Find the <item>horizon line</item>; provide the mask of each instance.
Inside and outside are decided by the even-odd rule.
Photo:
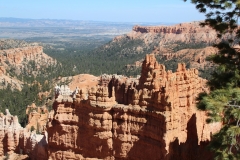
[[[161,21],[157,22],[150,22],[144,21],[146,22],[142,21],[131,21],[133,22],[125,21],[108,21],[104,20],[106,21],[102,20],[88,20],[72,19],[60,19],[44,18],[27,18],[11,17],[0,17],[0,19],[15,19],[30,20],[57,20],[61,21],[59,20],[65,21],[63,20],[68,21],[76,21],[91,22],[101,22],[116,23],[130,23],[128,24],[133,23],[149,23],[158,24],[156,23],[162,24],[160,23],[165,24],[175,24],[184,23],[199,22],[203,20],[199,20],[184,22],[162,22],[164,21],[160,22]]]

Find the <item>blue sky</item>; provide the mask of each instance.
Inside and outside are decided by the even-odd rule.
[[[30,18],[35,19],[61,19],[84,20],[104,21],[121,22],[188,22],[200,20],[204,20],[204,15],[200,13],[196,10],[194,5],[189,2],[183,2],[183,0],[0,0],[0,17]]]

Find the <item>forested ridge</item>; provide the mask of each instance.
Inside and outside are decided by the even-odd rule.
[[[148,44],[145,43],[143,39],[130,39],[127,35],[123,36],[120,40],[116,41],[113,40],[99,47],[95,48],[94,46],[87,48],[81,49],[83,48],[74,47],[68,48],[67,46],[64,50],[60,50],[55,48],[45,48],[44,52],[50,56],[58,60],[64,67],[62,67],[61,75],[65,76],[68,75],[73,75],[85,73],[92,74],[98,76],[104,73],[109,74],[120,74],[128,76],[135,76],[140,75],[140,67],[133,67],[129,69],[126,66],[140,60],[144,59],[146,54],[150,54],[154,49],[158,45],[162,38],[160,34],[156,36],[152,42]],[[166,65],[167,70],[176,70],[177,63],[186,63],[188,68],[190,67],[189,59],[185,59],[177,58],[168,60],[160,54],[156,56],[160,63]],[[212,44],[200,43],[191,43],[175,42],[168,45],[174,45],[171,49],[176,52],[183,49],[197,49],[206,47]],[[202,70],[203,77],[209,77],[211,70]],[[141,50],[137,50],[140,46]]]
[[[27,123],[26,107],[34,102],[38,106],[46,105],[49,110],[53,109],[52,108],[52,101],[54,97],[53,94],[53,87],[57,79],[60,75],[62,70],[62,65],[59,63],[52,63],[47,66],[38,68],[37,64],[34,60],[30,60],[22,66],[21,74],[17,73],[19,68],[14,65],[8,64],[8,69],[6,69],[6,75],[10,79],[12,79],[10,83],[3,79],[1,79],[0,86],[1,87],[0,92],[0,111],[5,113],[5,109],[9,109],[10,113],[13,115],[17,115],[20,123],[24,127]],[[15,88],[13,81],[14,79],[19,81],[21,88]],[[38,94],[41,92],[49,92],[48,97],[44,96],[39,98]]]

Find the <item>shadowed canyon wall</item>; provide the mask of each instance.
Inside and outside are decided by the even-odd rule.
[[[53,106],[54,112],[50,112],[49,121],[47,126],[48,138],[48,149],[49,159],[83,159],[87,158],[108,159],[194,159],[206,159],[211,158],[211,154],[203,149],[210,139],[211,134],[217,131],[220,127],[219,123],[209,124],[205,123],[207,113],[196,110],[196,98],[200,92],[207,92],[206,81],[198,76],[198,70],[194,69],[187,70],[184,64],[179,64],[176,72],[166,71],[165,66],[158,63],[153,55],[147,55],[142,65],[142,70],[140,78],[129,78],[117,75],[102,75],[98,86],[82,89],[77,87],[73,92],[66,86],[56,86],[55,90],[56,96],[56,100]]]

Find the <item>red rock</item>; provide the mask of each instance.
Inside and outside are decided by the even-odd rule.
[[[54,64],[54,60],[50,57],[43,53],[43,48],[40,46],[31,46],[27,47],[17,48],[12,49],[0,50],[0,61],[1,63],[5,63],[7,60],[10,64],[19,65],[30,60],[36,60],[37,63],[37,60],[41,60],[41,63],[46,63],[46,65],[49,65],[50,62],[53,62]]]
[[[49,136],[48,141],[48,147],[49,159],[82,159],[86,158],[113,159],[206,159],[212,156],[210,153],[204,150],[204,148],[210,139],[211,134],[217,131],[222,125],[217,123],[209,125],[205,123],[206,117],[206,113],[196,109],[196,98],[198,93],[209,90],[205,87],[206,81],[198,76],[198,70],[194,69],[186,69],[185,64],[178,64],[177,72],[173,73],[165,70],[165,66],[158,63],[153,55],[147,55],[143,63],[141,75],[140,79],[127,77],[116,75],[102,75],[99,81],[99,85],[86,89],[77,88],[73,92],[66,86],[56,87],[56,100],[53,106],[54,111],[49,116],[49,121],[47,131]]]
[[[181,23],[176,25],[170,26],[139,26],[137,25],[133,27],[133,31],[144,33],[163,33],[174,34],[191,33],[195,33],[202,32],[204,30],[206,33],[211,32],[214,30],[207,26],[203,27],[202,28],[199,24],[199,22],[192,22],[190,23]]]
[[[0,50],[0,81],[4,83],[5,85],[6,86],[1,86],[0,88],[3,88],[7,86],[7,84],[11,84],[11,87],[15,89],[21,90],[22,88],[22,82],[19,80],[11,76],[10,77],[7,71],[6,73],[6,70],[10,70],[12,66],[14,69],[15,74],[19,75],[22,74],[27,74],[24,72],[28,72],[28,74],[33,74],[31,75],[36,76],[38,73],[39,68],[44,67],[42,68],[47,67],[51,65],[55,65],[56,64],[56,60],[55,60],[44,53],[43,52],[43,47],[39,46],[29,46],[27,47],[17,48]],[[29,65],[28,66],[29,62],[34,62],[35,66]]]
[[[4,66],[0,66],[0,76],[3,76],[1,75],[6,74],[6,71]]]
[[[134,26],[132,31],[126,35],[116,37],[113,41],[119,41],[126,38],[133,40],[140,40],[144,42],[141,46],[135,48],[145,48],[149,46],[154,45],[155,47],[151,53],[159,56],[168,60],[176,59],[181,62],[182,61],[188,61],[192,68],[200,69],[204,69],[213,66],[213,64],[204,60],[210,55],[215,54],[219,51],[217,49],[211,46],[216,43],[221,41],[222,39],[226,40],[229,35],[224,36],[220,39],[217,39],[217,34],[215,30],[207,26],[202,27],[198,24],[201,22],[193,22],[189,23],[183,23],[170,26]],[[139,67],[139,65],[143,60],[138,59],[135,63],[126,65],[126,69],[130,69],[134,67]],[[141,53],[141,49],[134,49],[134,52],[138,52]]]
[[[47,109],[46,106],[38,107],[33,103],[32,105],[28,106],[27,105],[26,113],[28,116],[28,123],[26,127],[25,128],[30,131],[33,126],[35,130],[37,130],[38,133],[41,133],[45,131],[48,118],[48,114],[49,114]]]
[[[2,113],[0,113],[0,142],[1,140],[0,147],[0,157],[3,158],[3,156],[7,154],[7,153],[12,155],[12,153],[25,154],[27,154],[31,159],[36,160],[40,157],[44,160],[48,159],[47,158],[46,145],[47,147],[46,136],[47,135],[38,135],[34,132],[30,132],[26,129],[22,128],[18,122],[18,120],[17,116],[13,116],[8,112],[10,111],[6,110],[6,116]],[[23,158],[26,157],[27,156],[23,156]]]

